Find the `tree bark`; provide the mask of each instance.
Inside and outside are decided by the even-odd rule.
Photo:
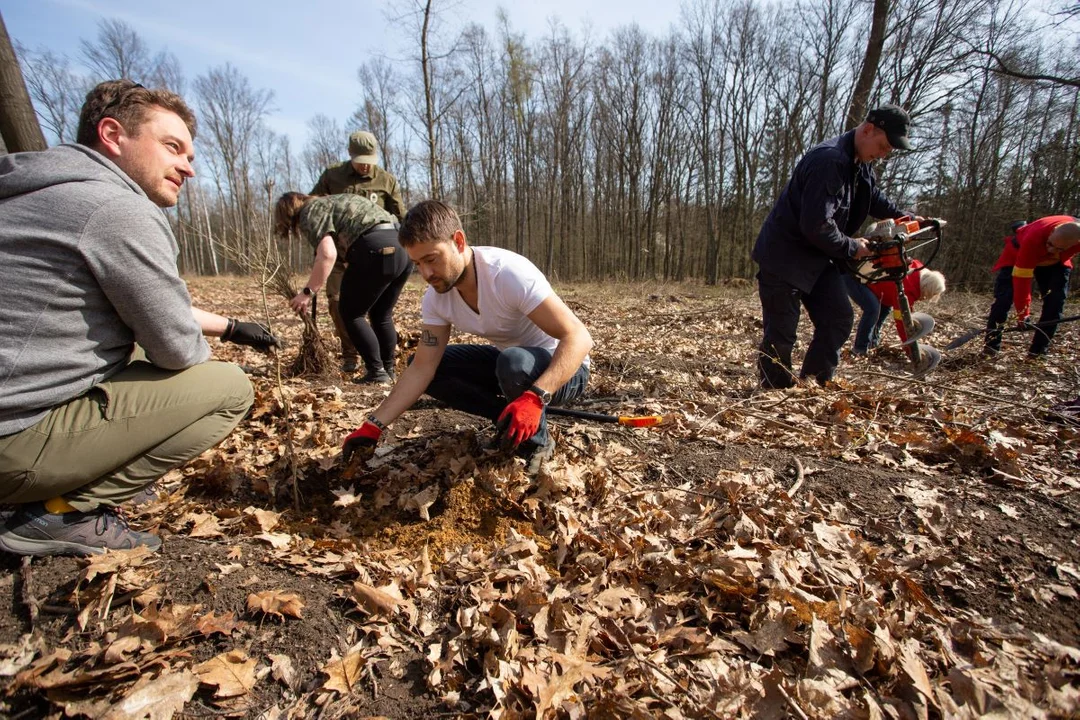
[[[1,15],[0,16],[0,135],[8,152],[34,151],[46,149],[47,145],[33,108],[24,78]]]
[[[868,100],[877,74],[885,39],[889,0],[874,0],[873,6],[871,28],[862,66],[854,88],[845,126],[846,131],[856,127],[866,116]]]

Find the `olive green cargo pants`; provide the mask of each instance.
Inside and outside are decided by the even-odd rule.
[[[0,438],[0,502],[20,504],[62,496],[77,510],[86,512],[102,506],[116,506],[138,494],[147,485],[223,440],[239,423],[253,403],[253,386],[238,365],[210,361],[179,371],[164,370],[144,361],[134,361],[119,373],[79,397],[57,407],[35,425],[20,432]]]

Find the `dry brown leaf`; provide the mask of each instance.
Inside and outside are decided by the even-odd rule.
[[[244,626],[245,622],[236,620],[235,615],[232,611],[229,611],[218,617],[214,612],[208,613],[196,621],[195,626],[199,633],[207,636],[217,633],[227,636],[231,635],[235,630]]]
[[[384,591],[356,580],[352,586],[352,595],[362,609],[373,615],[392,615],[401,601]]]
[[[247,694],[256,683],[255,669],[257,664],[255,660],[248,657],[246,653],[240,650],[233,650],[219,655],[196,666],[193,670],[203,684],[216,686],[215,698],[235,697]]]
[[[250,594],[247,599],[247,607],[249,612],[261,612],[273,615],[283,619],[286,614],[299,619],[304,605],[300,596],[293,593],[288,593],[278,590],[271,590]]]
[[[271,671],[274,678],[295,691],[298,679],[292,660],[289,656],[282,654],[271,654],[268,656],[271,661]]]
[[[220,537],[224,535],[220,525],[220,521],[215,515],[208,513],[200,513],[193,516],[194,524],[192,529],[189,533],[189,537],[196,538]]]
[[[167,672],[135,690],[111,706],[99,720],[169,720],[189,702],[198,688],[199,680],[194,673],[186,669],[175,673]]]
[[[345,695],[350,694],[353,688],[360,678],[360,673],[367,660],[358,653],[353,653],[340,660],[329,663],[322,671],[330,677],[323,685],[323,689],[333,691]]]
[[[292,535],[285,533],[271,533],[265,532],[255,536],[255,539],[266,542],[276,549],[283,549],[288,548],[292,541]]]

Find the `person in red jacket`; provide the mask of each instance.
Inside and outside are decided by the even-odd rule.
[[[1001,333],[1008,315],[1009,303],[1015,306],[1019,325],[1029,325],[1032,295],[1032,279],[1036,282],[1043,300],[1039,324],[1061,320],[1072,267],[1071,257],[1080,251],[1080,223],[1073,216],[1055,215],[1036,220],[1019,228],[1016,234],[1017,246],[1011,272],[1011,284],[1001,280],[1009,266],[1001,265],[1002,259],[1007,261],[1008,247],[998,260],[999,280],[995,288],[995,302],[988,317],[984,353],[995,354],[1000,351]],[[1036,328],[1029,350],[1029,356],[1039,356],[1046,353],[1056,330],[1056,325]]]
[[[903,282],[904,293],[908,300],[909,306],[913,308],[916,302],[920,300],[929,302],[937,299],[946,289],[946,283],[943,274],[937,271],[929,270],[918,260],[912,260]],[[908,338],[899,306],[898,292],[894,281],[881,281],[867,284],[868,289],[876,296],[881,305],[878,323],[879,328],[883,323],[891,310],[901,342],[906,342]]]

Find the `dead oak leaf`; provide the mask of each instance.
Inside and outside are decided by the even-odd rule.
[[[219,655],[192,668],[202,684],[216,686],[215,698],[235,697],[247,694],[256,683],[255,667],[257,663],[241,650],[233,650]]]
[[[255,520],[259,527],[264,532],[270,532],[279,524],[281,513],[251,507],[244,508],[244,514]]]
[[[438,498],[440,493],[438,485],[432,485],[422,491],[410,497],[406,502],[404,508],[406,510],[415,509],[423,520],[430,521],[430,516],[429,509],[435,502]]]
[[[354,686],[360,678],[360,672],[366,661],[359,653],[353,653],[340,660],[329,663],[322,671],[330,677],[323,685],[323,689],[332,691],[342,694],[349,694]]]
[[[283,654],[270,654],[268,656],[272,663],[271,667],[272,677],[295,691],[298,677],[294,668],[291,658]]]
[[[402,600],[380,589],[356,580],[352,587],[352,597],[362,609],[373,615],[392,615]]]
[[[278,590],[271,590],[262,592],[250,594],[247,599],[247,607],[250,612],[261,612],[273,615],[283,619],[287,615],[297,618],[301,618],[301,612],[304,605],[300,597],[292,593],[285,593]]]
[[[334,489],[331,491],[337,498],[332,505],[339,507],[347,507],[354,504],[360,500],[362,495],[355,495],[355,485],[351,484],[347,489],[342,488]]]
[[[195,621],[195,627],[202,635],[207,636],[217,633],[228,636],[234,631],[244,625],[244,621],[237,621],[233,612],[229,611],[218,617],[213,611]]]
[[[169,720],[190,701],[198,687],[199,681],[195,674],[186,669],[178,673],[167,672],[135,690],[118,702],[111,706],[107,712],[101,716],[101,720]]]
[[[198,513],[191,516],[194,523],[193,527],[189,534],[189,537],[198,538],[219,537],[224,535],[218,518],[212,514],[208,513]]]
[[[92,582],[96,577],[116,573],[123,570],[140,566],[153,557],[153,551],[145,546],[138,546],[129,550],[118,550],[108,551],[104,554],[91,556],[85,559],[86,564],[81,573],[79,583],[86,582]]]
[[[274,533],[264,532],[253,537],[257,540],[261,540],[268,543],[276,549],[284,549],[288,547],[292,540],[292,536],[286,533]]]

